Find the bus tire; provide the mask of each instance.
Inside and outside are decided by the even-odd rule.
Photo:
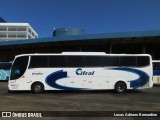
[[[115,86],[115,91],[118,93],[122,93],[126,91],[127,87],[125,82],[120,81],[116,83]]]
[[[34,83],[33,83],[31,87],[31,92],[35,94],[39,94],[44,92],[44,85],[42,83],[38,82]]]

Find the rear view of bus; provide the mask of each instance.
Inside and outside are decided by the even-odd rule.
[[[160,84],[160,60],[154,60],[152,61],[153,65],[153,84]]]
[[[144,54],[109,54],[98,52],[65,52],[67,53],[55,54],[28,54],[20,55],[16,56],[12,65],[11,70],[10,79],[8,83],[8,87],[9,91],[17,91],[24,90],[31,91],[34,93],[41,93],[47,90],[114,90],[120,94],[128,89],[141,89],[150,88],[153,86],[152,75],[153,77],[152,63],[152,59],[150,55]]]

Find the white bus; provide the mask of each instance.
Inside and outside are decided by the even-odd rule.
[[[46,90],[99,90],[114,89],[115,91],[120,93],[125,91],[127,89],[138,89],[151,88],[153,85],[152,76],[153,76],[151,56],[146,54],[129,55],[125,54],[107,54],[99,52],[64,52],[60,54],[25,54],[16,56],[12,65],[10,79],[8,83],[8,90],[11,91],[28,90],[34,93],[41,93]]]
[[[154,60],[152,61],[153,65],[153,84],[160,84],[160,60]]]

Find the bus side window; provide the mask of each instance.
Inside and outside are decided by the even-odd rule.
[[[31,68],[41,68],[48,67],[48,57],[46,56],[31,56],[30,67]]]
[[[84,67],[85,65],[84,57],[82,56],[67,56],[67,66],[70,67]]]
[[[119,66],[119,57],[117,56],[104,56],[103,59],[103,66]]]
[[[66,62],[66,56],[49,56],[49,67],[67,67]]]
[[[150,64],[150,62],[148,61],[150,61],[148,56],[137,56],[137,66],[139,67],[143,67],[151,65]]]
[[[85,63],[86,67],[98,67],[103,66],[102,63],[102,57],[100,56],[85,56]]]
[[[129,66],[136,67],[136,57],[134,56],[121,56],[120,59],[120,66],[127,66],[128,67]]]

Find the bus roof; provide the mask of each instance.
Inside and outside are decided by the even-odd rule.
[[[23,54],[15,56],[15,57],[28,56],[46,56],[51,55],[49,56],[56,55],[63,55],[61,56],[66,55],[91,55],[102,56],[106,55],[104,56],[148,56],[152,57],[148,54],[107,54],[104,52],[63,52],[61,53],[41,53],[27,54]]]
[[[60,54],[65,55],[77,55],[75,54],[80,55],[106,55],[106,53],[104,52],[63,52]]]

